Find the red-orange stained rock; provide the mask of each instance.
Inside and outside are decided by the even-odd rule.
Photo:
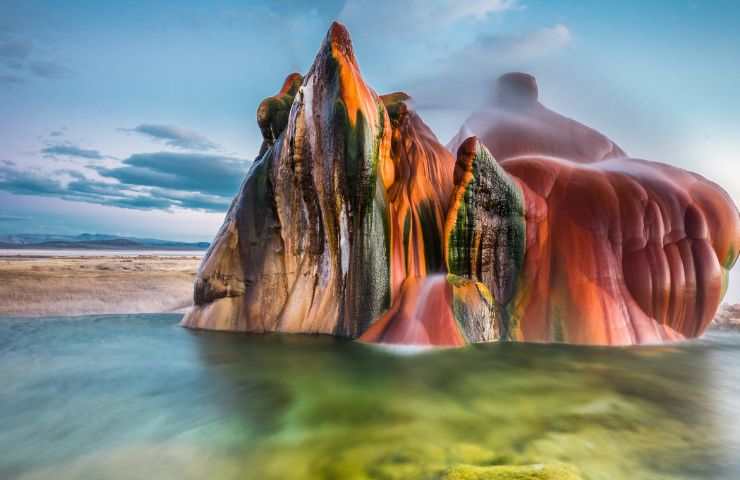
[[[408,276],[419,277],[444,270],[442,251],[444,223],[453,185],[452,176],[454,161],[451,154],[438,140],[432,131],[410,107],[406,94],[397,93],[381,97],[392,111],[392,143],[391,154],[395,175],[392,183],[387,187],[392,243],[392,270],[396,288]],[[437,246],[436,251],[428,251],[427,245]],[[404,239],[405,224],[408,224],[407,239]]]
[[[403,284],[400,295],[391,308],[360,337],[361,341],[369,342],[414,345],[457,346],[462,346],[467,343],[454,317],[452,305],[453,300],[452,287],[447,281],[446,275],[441,274],[422,278],[409,277]]]
[[[527,249],[520,290],[509,308],[517,325],[513,339],[532,341],[564,340],[571,343],[614,344],[648,343],[698,336],[708,326],[721,300],[723,280],[740,249],[740,216],[730,197],[718,186],[700,176],[664,164],[629,158],[612,141],[595,131],[546,109],[537,101],[536,86],[532,78],[519,74],[502,77],[499,88],[502,92],[493,108],[473,115],[450,145],[453,149],[467,136],[476,134],[506,170],[521,182],[527,207]]]

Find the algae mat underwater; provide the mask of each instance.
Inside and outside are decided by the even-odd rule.
[[[8,479],[110,478],[309,479],[665,479],[740,478],[740,334],[712,332],[707,339],[682,344],[621,349],[525,344],[492,344],[440,351],[389,350],[323,336],[248,335],[188,331],[177,326],[178,314],[34,319],[0,319],[0,477]]]

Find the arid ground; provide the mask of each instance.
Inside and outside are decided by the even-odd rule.
[[[143,255],[139,256],[68,256],[30,257],[24,256],[0,257],[0,315],[28,316],[51,315],[73,315],[115,313],[147,313],[180,311],[191,305],[194,276],[200,260],[199,256],[171,256]]]
[[[133,256],[88,256],[0,256],[0,316],[78,315],[116,313],[154,313],[183,311],[192,305],[193,285],[196,270],[200,262],[201,256],[165,256],[157,254]],[[740,304],[725,304],[720,307],[712,327],[726,329],[740,329]]]

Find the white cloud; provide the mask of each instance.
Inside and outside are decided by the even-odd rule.
[[[572,40],[572,35],[568,27],[562,24],[557,24],[551,27],[544,28],[521,35],[482,35],[477,38],[473,45],[466,49],[465,55],[479,61],[486,62],[492,60],[497,62],[508,61],[523,61],[547,55],[568,46]]]
[[[448,54],[437,63],[438,68],[425,72],[425,76],[409,83],[408,90],[420,108],[464,108],[480,109],[490,96],[490,92],[497,77],[509,71],[534,71],[551,60],[554,56],[565,49],[571,44],[573,36],[567,25],[557,24],[521,34],[480,34],[469,44]]]
[[[446,13],[449,18],[456,19],[473,18],[477,20],[482,20],[491,14],[520,9],[523,8],[517,0],[471,0],[463,2],[450,1],[444,2],[446,7]]]
[[[397,36],[402,35],[410,36],[448,26],[464,20],[483,20],[492,15],[524,8],[518,0],[474,0],[462,2],[454,0],[412,0],[399,5],[398,0],[382,0],[371,2],[360,0],[348,0],[339,14],[338,19],[346,24],[353,34],[368,35],[377,34],[379,29]]]
[[[141,124],[132,129],[121,129],[122,131],[142,134],[156,140],[161,140],[170,146],[183,149],[200,150],[214,150],[218,148],[216,144],[204,136],[194,131],[170,125],[148,124]]]

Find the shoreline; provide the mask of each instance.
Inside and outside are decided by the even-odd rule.
[[[0,249],[0,316],[27,318],[47,316],[75,316],[112,314],[185,313],[192,305],[195,274],[205,251],[179,250],[77,250],[70,249],[44,250],[25,249],[19,250]],[[723,303],[706,331],[740,331],[740,304]]]

